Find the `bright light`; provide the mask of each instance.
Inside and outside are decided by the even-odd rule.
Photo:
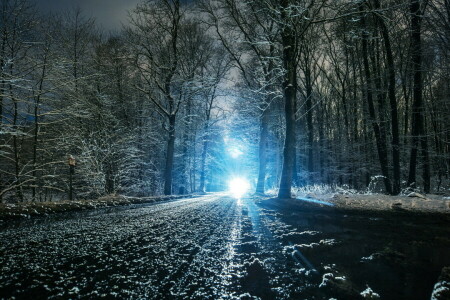
[[[231,147],[233,148],[229,148],[228,151],[232,158],[236,158],[242,155],[243,154],[244,154],[240,149],[236,147]]]
[[[240,198],[247,192],[250,187],[250,185],[248,181],[246,179],[242,178],[233,178],[233,179],[229,181],[229,190],[230,192],[234,197],[239,199]]]

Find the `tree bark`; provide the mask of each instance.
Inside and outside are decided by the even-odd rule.
[[[0,130],[3,130],[3,113],[4,97],[6,90],[5,85],[6,87],[6,84],[3,72],[0,72],[0,126]],[[7,37],[6,28],[3,28],[2,35],[2,43],[0,55],[0,66],[4,66],[6,55],[6,51]],[[3,182],[4,184],[4,179],[3,172],[0,172],[0,192],[4,190]],[[4,165],[3,158],[0,157],[0,167],[5,167]],[[0,193],[0,203],[2,202],[3,198],[3,193]],[[1,140],[2,146],[4,142],[4,141],[2,136]]]
[[[410,4],[411,22],[411,39],[412,55],[411,59],[413,70],[413,92],[412,115],[412,127],[411,131],[412,138],[409,171],[407,184],[414,187],[417,185],[416,178],[417,158],[418,154],[419,140],[424,158],[423,166],[424,170],[424,190],[427,194],[430,190],[430,177],[428,155],[428,147],[424,129],[423,89],[422,68],[422,55],[421,32],[421,28],[423,12],[420,4],[420,0],[411,0]]]
[[[267,107],[263,112],[261,118],[260,128],[259,151],[259,164],[258,177],[256,189],[256,194],[264,194],[265,190],[266,164],[267,166],[267,144],[268,136],[269,108]]]
[[[13,43],[11,49],[11,62],[9,68],[9,76],[11,81],[9,84],[9,88],[10,98],[13,104],[13,114],[12,127],[15,133],[19,130],[18,122],[19,112],[19,100],[14,96],[12,81],[14,77],[14,63],[16,58],[16,54],[15,43]],[[20,159],[18,135],[14,133],[13,138],[14,166],[15,174],[16,195],[20,201],[24,201],[22,190],[20,172]],[[15,41],[17,37],[17,31],[16,24],[14,24],[12,35],[12,40]]]
[[[392,194],[392,189],[391,184],[389,178],[388,170],[387,153],[386,148],[384,143],[383,145],[382,138],[380,128],[376,118],[375,108],[373,98],[373,82],[369,65],[368,42],[368,36],[366,22],[366,18],[364,15],[364,9],[361,3],[359,8],[362,13],[361,20],[362,29],[363,31],[362,38],[363,58],[364,72],[366,84],[366,97],[368,105],[369,115],[371,120],[372,126],[375,136],[381,171],[382,173],[386,191],[387,193]]]
[[[189,180],[187,169],[190,161],[189,158],[189,145],[188,147],[189,139],[189,132],[191,128],[190,124],[191,120],[191,99],[188,98],[186,106],[186,122],[183,134],[182,143],[183,141],[182,152],[182,158],[183,160],[181,164],[180,177],[182,181],[179,190],[179,194],[186,194]]]
[[[205,134],[204,137],[202,150],[201,161],[201,166],[200,181],[199,192],[205,192],[206,168],[206,158],[208,146],[209,132],[209,127],[208,125],[209,119],[207,119],[206,122],[204,129]]]
[[[393,181],[392,194],[396,195],[400,193],[400,153],[399,146],[400,148],[399,129],[398,112],[397,101],[395,91],[395,70],[394,59],[388,29],[384,22],[383,18],[376,14],[383,38],[385,50],[386,50],[386,59],[388,71],[388,94],[390,106],[391,125],[392,143]],[[380,0],[375,0],[376,8],[380,8]]]
[[[308,132],[308,170],[309,174],[308,179],[308,183],[310,184],[314,183],[312,181],[313,178],[312,173],[314,172],[314,168],[313,143],[314,139],[313,124],[313,120],[312,97],[312,77],[309,62],[305,62],[308,64],[305,67],[305,76],[306,98],[306,103],[305,101],[306,109],[307,128]]]
[[[206,154],[208,151],[208,135],[206,132],[203,142],[202,156],[202,160],[201,165],[202,163],[200,174],[200,183],[199,192],[204,193],[205,191],[206,171]]]
[[[165,77],[164,82],[164,88],[165,96],[167,99],[169,110],[167,114],[166,113],[169,122],[169,126],[168,130],[169,136],[167,147],[165,169],[164,178],[165,176],[164,185],[164,195],[172,195],[173,167],[175,148],[175,129],[176,117],[180,102],[176,106],[172,93],[172,87],[173,81],[178,65],[179,61],[177,44],[179,31],[179,26],[181,17],[179,9],[179,0],[174,1],[173,14],[171,33],[171,45],[173,60],[169,69],[169,71]]]
[[[291,192],[293,173],[296,141],[295,118],[295,107],[297,87],[296,68],[296,34],[291,24],[285,24],[281,34],[282,38],[283,56],[283,63],[285,71],[283,82],[283,92],[285,104],[284,103],[286,125],[285,138],[283,154],[284,154],[282,171],[279,189],[278,198],[283,198],[288,199],[292,197]],[[288,0],[281,1],[282,19],[287,23],[288,19],[287,12],[289,4]]]
[[[164,177],[165,178],[164,185],[164,195],[172,195],[172,174],[174,158],[175,140],[175,127],[176,115],[171,114],[168,118],[169,122],[169,137],[167,145],[166,159]]]
[[[32,188],[32,197],[33,201],[36,201],[37,183],[38,183],[37,172],[37,158],[38,150],[37,152],[38,144],[38,140],[40,127],[39,120],[39,112],[41,96],[43,91],[43,85],[45,78],[46,74],[47,60],[49,49],[47,45],[45,52],[43,60],[43,64],[41,76],[39,83],[38,94],[35,99],[34,114],[35,123],[34,126],[33,149],[33,172],[32,172],[35,183]]]

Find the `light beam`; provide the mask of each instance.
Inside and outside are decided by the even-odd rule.
[[[231,157],[235,159],[242,155],[243,154],[244,154],[239,148],[235,147],[232,147],[228,149],[228,151]]]

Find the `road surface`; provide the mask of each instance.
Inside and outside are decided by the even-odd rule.
[[[286,201],[245,198],[238,200],[223,194],[214,194],[200,197],[156,204],[58,215],[10,224],[0,230],[0,298],[95,298],[200,299],[364,299],[376,299],[378,294],[383,299],[422,299],[429,298],[441,268],[450,265],[448,231],[448,219],[440,220],[428,217],[355,214],[310,204],[292,205]]]

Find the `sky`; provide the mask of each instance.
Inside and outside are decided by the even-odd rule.
[[[127,11],[132,9],[143,0],[34,0],[38,9],[43,13],[50,12],[54,12],[54,13],[67,11],[74,7],[79,6],[87,17],[94,17],[96,20],[96,24],[108,31],[120,30],[122,23],[127,24]]]

